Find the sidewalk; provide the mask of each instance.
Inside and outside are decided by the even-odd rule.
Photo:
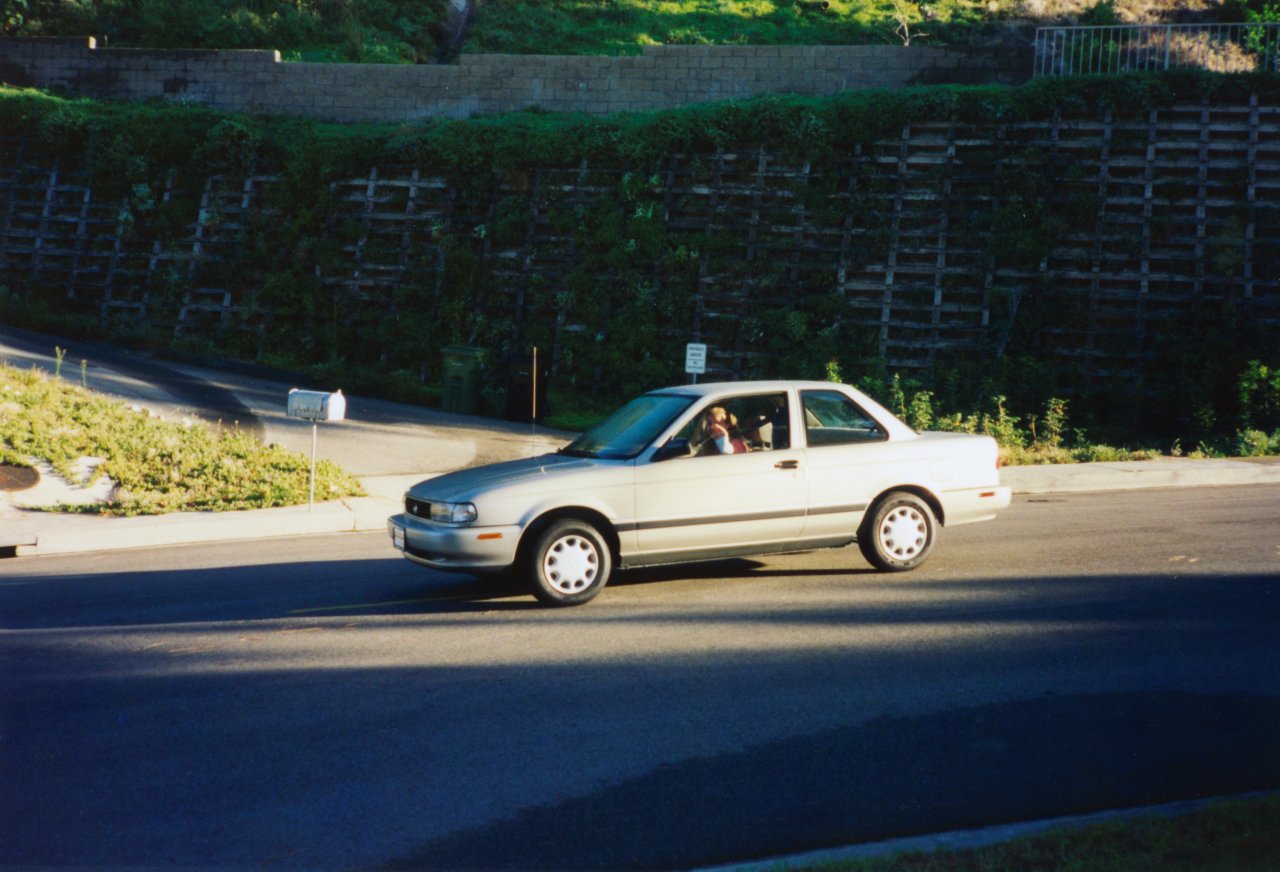
[[[123,518],[17,509],[12,503],[15,495],[0,493],[0,549],[13,549],[17,556],[27,556],[337,532],[385,530],[387,516],[400,512],[403,491],[429,474],[364,476],[360,479],[369,496],[303,506],[236,512],[202,512]],[[1015,467],[1002,469],[1002,482],[1013,487],[1015,496],[1131,489],[1280,483],[1280,458],[1209,460],[1169,458],[1154,461]]]
[[[1002,483],[1012,486],[1014,493],[1023,495],[1175,487],[1244,485],[1280,482],[1280,457],[1221,459],[1194,459],[1169,457],[1150,461],[1133,461],[1006,467],[1001,472]]]

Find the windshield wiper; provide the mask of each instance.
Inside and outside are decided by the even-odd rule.
[[[577,449],[567,446],[558,449],[556,453],[561,455],[573,457],[586,458],[597,458],[597,453],[583,449]]]

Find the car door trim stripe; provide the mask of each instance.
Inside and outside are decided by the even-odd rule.
[[[688,526],[694,526],[805,517],[805,509],[794,509],[730,515],[709,516],[700,518],[683,518],[638,522],[630,524],[621,524],[617,526],[618,532],[640,531]]]
[[[868,508],[869,503],[861,503],[857,504],[851,504],[820,507],[810,507],[808,515],[818,515],[835,514],[852,513],[864,511]]]
[[[690,526],[696,526],[796,518],[809,515],[851,513],[866,510],[867,504],[857,504],[819,508],[806,511],[802,509],[715,516],[709,516],[702,518],[684,518],[637,522],[626,524],[618,524],[615,529],[619,532],[632,532]]]

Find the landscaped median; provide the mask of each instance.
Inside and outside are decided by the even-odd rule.
[[[310,457],[273,445],[265,445],[238,428],[161,420],[144,410],[98,395],[61,377],[0,364],[0,464],[23,468],[42,462],[72,485],[99,485],[104,476],[100,500],[79,503],[57,502],[45,509],[125,516],[189,512],[220,512],[307,504],[309,497]],[[360,482],[328,460],[316,463],[315,495],[319,502],[364,495]]]

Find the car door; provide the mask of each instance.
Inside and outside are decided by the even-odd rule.
[[[788,391],[773,392],[715,399],[701,404],[674,437],[689,440],[689,455],[636,466],[636,534],[640,558],[662,554],[678,558],[747,552],[797,538],[803,528],[806,498],[802,450],[792,447],[792,402]],[[721,412],[729,439],[714,437],[712,419]],[[732,446],[733,453],[724,453],[724,444]]]
[[[885,428],[843,392],[833,388],[800,391],[800,408],[805,438],[809,511],[803,534],[807,538],[839,537],[854,534],[875,493],[881,476],[878,468],[885,463],[889,435]]]

